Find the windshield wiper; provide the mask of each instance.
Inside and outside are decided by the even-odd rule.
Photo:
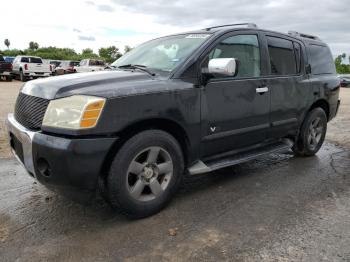
[[[131,64],[125,64],[127,65],[123,65],[116,67],[119,68],[124,69],[122,68],[129,69],[138,69],[147,73],[152,76],[153,76],[157,75],[155,73],[150,71],[147,67],[143,65]]]

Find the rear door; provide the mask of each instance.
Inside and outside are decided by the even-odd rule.
[[[311,92],[309,80],[308,76],[305,71],[306,57],[305,47],[302,42],[289,37],[271,33],[265,33],[265,47],[268,54],[268,75],[264,81],[270,92],[271,98],[271,110],[270,117],[271,127],[268,137],[275,139],[296,134],[304,113],[308,105]]]
[[[263,60],[263,56],[261,52],[261,43],[259,40],[259,33],[252,31],[236,31],[220,38],[214,46],[205,56],[201,66],[202,70],[207,70],[209,60],[216,58],[234,58],[239,61],[239,68],[237,76],[233,77],[213,76],[203,85],[202,92],[202,142],[201,155],[204,157],[250,146],[256,144],[265,140],[269,126],[270,96],[269,92],[259,92],[259,90],[266,90],[260,76],[264,75]]]

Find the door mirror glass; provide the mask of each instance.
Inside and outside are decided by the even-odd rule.
[[[236,59],[232,58],[215,58],[210,60],[209,59],[208,69],[208,73],[211,74],[217,75],[230,76],[232,77],[237,75],[238,69],[238,64]]]

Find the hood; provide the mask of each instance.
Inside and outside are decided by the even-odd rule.
[[[105,71],[85,73],[80,73],[35,80],[27,82],[22,88],[21,92],[30,95],[47,99],[52,99],[75,95],[91,95],[109,98],[113,97],[124,96],[142,93],[152,92],[152,89],[162,86],[164,81],[157,77],[152,77],[146,73],[127,70],[129,71]]]

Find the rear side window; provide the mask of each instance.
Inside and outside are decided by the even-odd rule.
[[[312,74],[316,75],[325,74],[334,74],[336,73],[335,66],[332,55],[329,48],[326,46],[314,45],[310,45],[309,48],[310,58],[311,70]]]
[[[29,58],[27,57],[22,57],[21,60],[22,63],[29,63]]]
[[[2,55],[0,55],[0,61],[4,61],[4,59]]]
[[[296,58],[295,58],[293,42],[282,38],[273,37],[267,36],[268,44],[268,48],[270,57],[271,75],[293,75],[297,73],[297,69]]]
[[[41,65],[42,61],[40,58],[31,57],[30,59],[30,63],[35,63],[39,64],[40,63]]]

